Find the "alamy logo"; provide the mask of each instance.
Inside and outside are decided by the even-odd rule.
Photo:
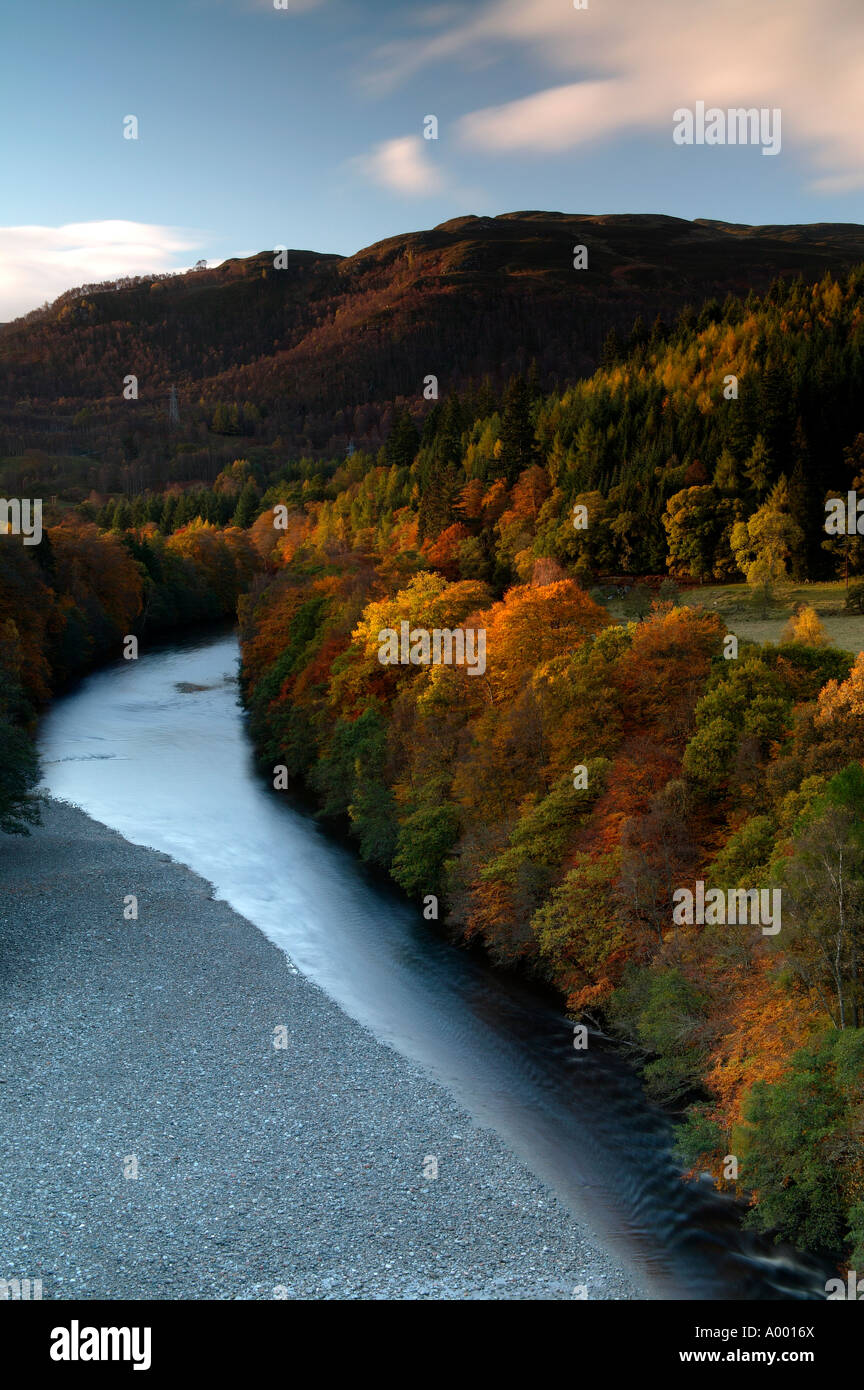
[[[392,628],[381,629],[378,634],[379,649],[378,656],[380,664],[449,665],[465,665],[469,675],[482,675],[486,668],[486,629],[480,629],[411,629],[409,621],[401,621],[399,632]]]
[[[134,1370],[149,1370],[151,1363],[151,1328],[107,1327],[80,1326],[78,1320],[72,1320],[69,1328],[56,1326],[51,1333],[50,1358],[56,1361],[132,1361]]]
[[[42,1300],[42,1279],[26,1279],[0,1279],[0,1300]]]
[[[732,108],[725,110],[714,107],[706,109],[704,101],[697,101],[695,108],[679,108],[673,114],[673,140],[680,145],[761,145],[763,156],[779,154],[781,149],[781,110],[777,108]]]
[[[847,535],[864,534],[864,497],[859,502],[856,491],[849,491],[846,498],[830,498],[825,503],[826,513],[825,530],[828,535]]]
[[[761,925],[763,935],[775,935],[781,930],[781,889],[709,889],[706,893],[704,881],[695,881],[695,891],[685,888],[676,889],[673,894],[673,925]]]
[[[864,1278],[858,1280],[857,1271],[849,1270],[847,1274],[847,1280],[845,1285],[840,1277],[829,1279],[824,1286],[828,1301],[846,1300],[857,1301],[864,1299]]]
[[[24,545],[35,545],[40,543],[42,538],[42,499],[0,499],[0,534],[22,535]]]

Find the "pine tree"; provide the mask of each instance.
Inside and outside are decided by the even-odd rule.
[[[737,493],[740,489],[740,477],[737,463],[733,455],[728,449],[724,449],[721,453],[716,466],[714,477],[714,485],[718,490],[731,493]]]
[[[529,392],[524,378],[515,376],[510,380],[504,396],[502,414],[500,461],[504,475],[511,484],[527,468],[536,462],[537,450],[534,425],[531,417]]]
[[[609,330],[605,338],[601,354],[600,364],[602,368],[607,370],[612,368],[620,361],[622,353],[621,343],[614,327]]]
[[[383,450],[385,466],[409,467],[413,462],[419,447],[419,437],[410,412],[406,406],[394,412],[392,426]]]
[[[124,499],[115,508],[112,520],[112,530],[122,532],[130,528],[133,524],[133,514],[130,505]]]
[[[665,323],[658,312],[653,322],[649,342],[649,347],[653,350],[659,349],[665,341],[668,335],[668,331]]]
[[[168,535],[172,534],[174,527],[174,516],[177,505],[177,495],[172,493],[165,498],[160,523],[160,529],[164,535]]]
[[[634,319],[629,337],[628,350],[628,354],[635,353],[647,343],[648,339],[648,332],[643,318],[641,314],[637,314]]]
[[[821,543],[824,539],[823,514],[819,508],[807,475],[806,458],[806,444],[800,431],[800,422],[795,438],[795,449],[796,459],[788,486],[788,510],[802,528],[803,536],[801,544],[794,547],[790,554],[790,573],[794,579],[801,580],[815,574],[822,558]]]
[[[772,476],[772,462],[766,442],[763,436],[758,434],[745,464],[744,471],[758,499],[762,499],[768,491]]]
[[[244,486],[239,496],[231,522],[233,526],[245,529],[251,525],[257,515],[259,502],[259,491],[253,480],[249,479]]]
[[[178,530],[193,520],[196,513],[191,496],[185,492],[177,502],[173,518],[173,529]]]

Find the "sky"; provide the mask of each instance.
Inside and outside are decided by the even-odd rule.
[[[864,221],[864,0],[579,0],[475,0],[438,4],[361,0],[44,0],[5,8],[0,26],[0,323],[27,312],[75,285],[131,274],[162,272],[283,246],[349,254],[380,239],[436,225],[453,217],[535,209],[588,213],[648,212],[759,224]],[[752,107],[781,114],[780,153],[765,155],[760,144],[677,143],[675,112],[694,111],[700,101],[708,108]]]

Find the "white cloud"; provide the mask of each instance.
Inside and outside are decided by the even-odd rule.
[[[707,105],[781,108],[784,153],[820,176],[811,187],[820,191],[844,191],[860,187],[864,177],[864,6],[857,0],[764,0],[758,7],[750,0],[668,0],[660,7],[638,0],[589,0],[588,10],[576,10],[565,0],[489,0],[466,19],[444,21],[435,33],[423,33],[382,47],[367,80],[377,85],[404,82],[427,65],[461,60],[469,65],[512,54],[525,68],[526,54],[556,75],[556,82],[530,96],[468,114],[457,124],[456,133],[464,145],[483,151],[563,150],[636,129],[671,140],[673,110],[703,100]]]
[[[577,144],[595,140],[621,128],[622,83],[612,80],[575,83],[548,89],[526,98],[470,114],[459,122],[459,133],[466,144],[487,151],[527,150],[550,151],[568,149]],[[635,125],[647,115],[648,101],[638,103],[631,92],[628,107],[630,114],[627,124]]]
[[[162,272],[189,266],[191,252],[202,244],[195,234],[176,228],[118,220],[66,224],[59,227],[33,226],[0,227],[0,322],[11,320],[79,285],[132,275]]]
[[[811,182],[808,187],[810,191],[828,194],[841,194],[855,191],[864,187],[864,168],[856,172],[829,175]]]
[[[354,163],[358,170],[389,191],[408,196],[423,197],[439,193],[444,190],[445,182],[440,172],[430,161],[426,142],[421,136],[404,136],[385,141],[376,146],[369,154],[359,157]]]

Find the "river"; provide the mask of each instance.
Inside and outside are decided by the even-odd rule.
[[[423,919],[420,911],[363,869],[349,849],[327,834],[301,807],[274,793],[256,770],[237,691],[238,646],[233,634],[203,635],[103,669],[54,705],[43,722],[40,738],[45,788],[135,842],[167,853],[213,883],[216,894],[263,931],[300,970],[381,1040],[426,1068],[481,1123],[491,1128],[628,1267],[648,1298],[824,1298],[825,1269],[741,1230],[739,1209],[705,1182],[684,1183],[672,1157],[670,1119],[646,1100],[637,1076],[623,1056],[594,1038],[586,1051],[573,1050],[571,1025],[555,1004],[527,984],[489,968],[478,956],[451,945]]]

